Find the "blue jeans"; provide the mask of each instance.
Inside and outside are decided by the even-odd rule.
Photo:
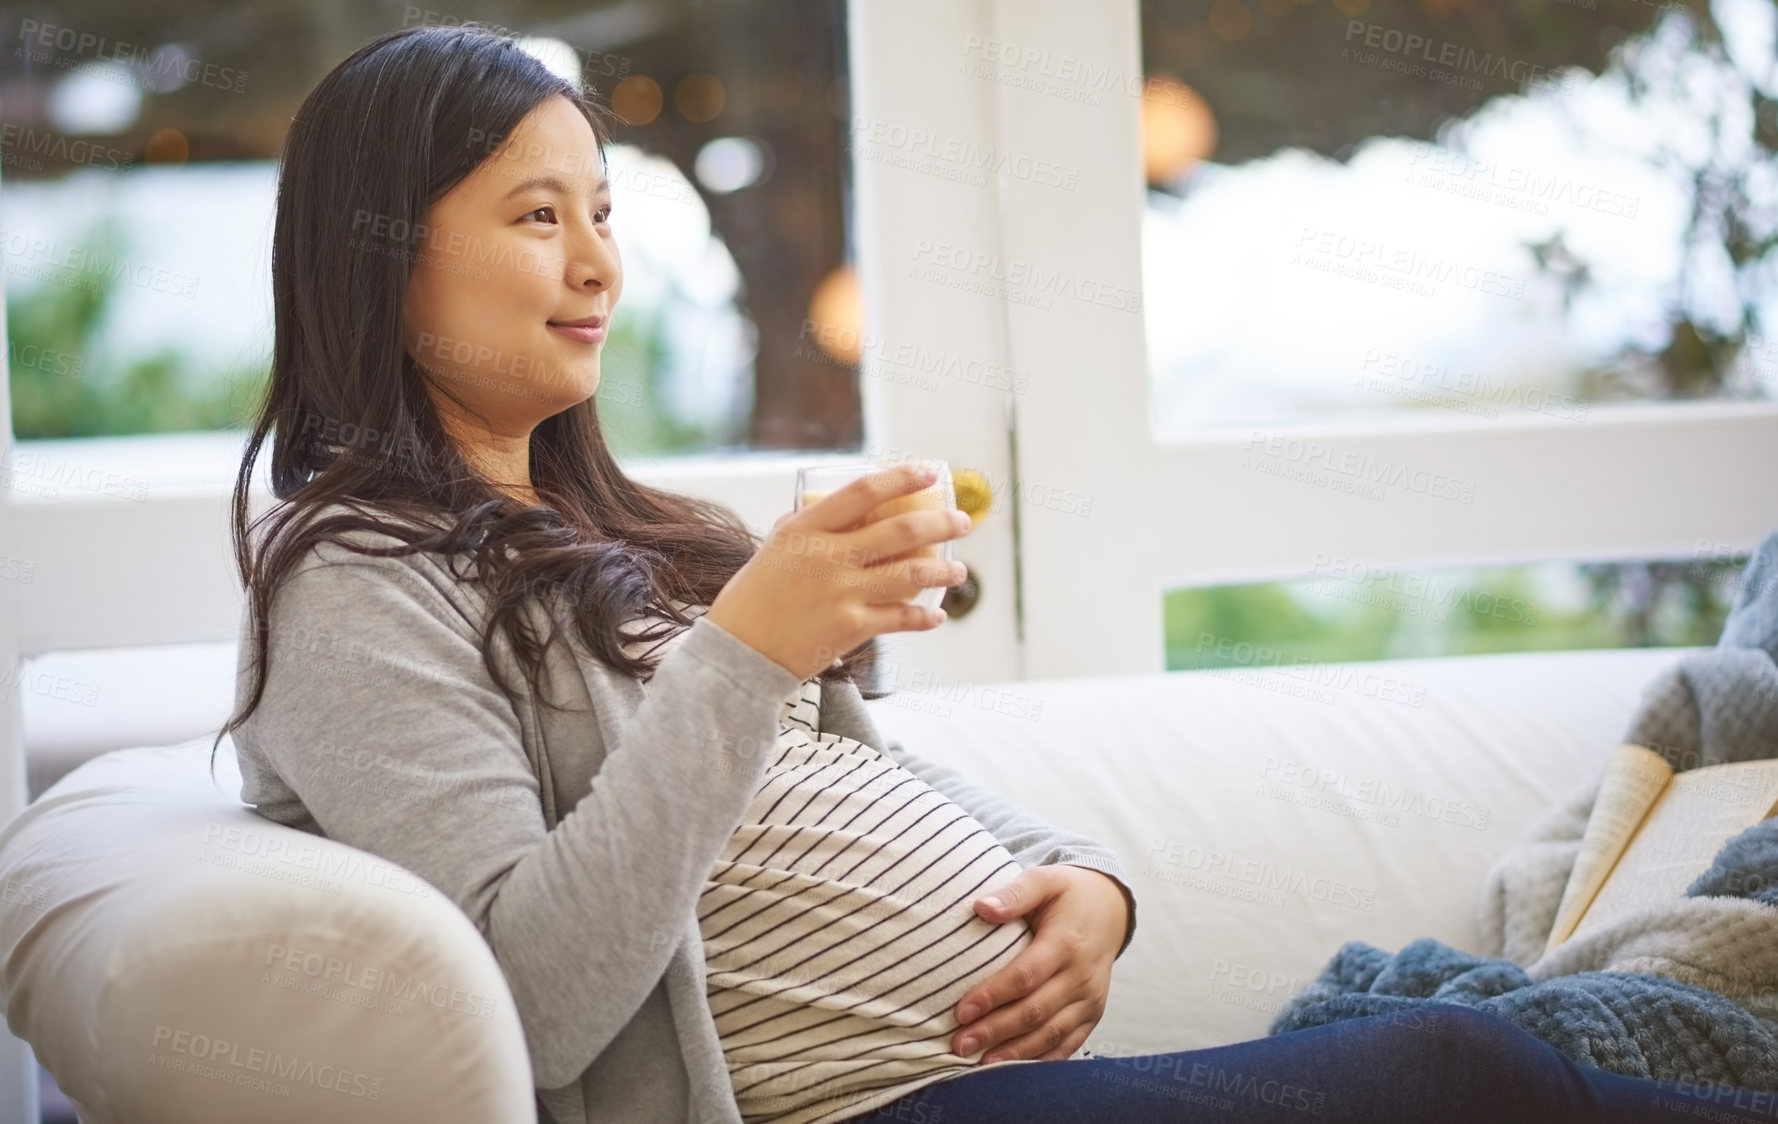
[[[1778,1094],[1633,1078],[1580,1064],[1499,1015],[1453,1004],[1429,1003],[1398,1012],[1354,1019],[1222,1047],[1162,1054],[991,1065],[934,1083],[850,1120],[850,1124],[1191,1124],[1211,1121],[1274,1124],[1640,1124],[1644,1121],[1761,1121],[1778,1124]]]

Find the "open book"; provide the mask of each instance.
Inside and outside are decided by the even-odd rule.
[[[1676,773],[1660,754],[1638,745],[1623,745],[1614,752],[1584,832],[1579,853],[1558,907],[1545,953],[1565,941],[1649,905],[1680,899],[1689,885],[1710,867],[1716,855],[1730,838],[1778,812],[1778,759],[1765,759],[1703,767]]]

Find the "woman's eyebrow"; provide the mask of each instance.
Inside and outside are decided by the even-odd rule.
[[[554,191],[564,195],[575,195],[574,190],[560,178],[549,174],[532,175],[516,184],[502,197],[502,203],[525,191],[540,188]],[[595,185],[593,195],[608,187],[608,181],[602,176]]]

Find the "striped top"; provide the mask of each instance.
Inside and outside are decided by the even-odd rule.
[[[1006,966],[1032,940],[1024,920],[995,925],[976,916],[972,902],[1016,877],[1023,868],[994,836],[956,804],[867,743],[819,731],[821,683],[816,676],[782,704],[779,733],[761,786],[713,869],[697,908],[707,968],[707,993],[739,1109],[748,1124],[828,1124],[865,1113],[925,1085],[980,1069],[974,1059],[951,1052],[950,1040],[959,1028],[953,1009],[967,990]],[[664,651],[684,630],[647,649]]]

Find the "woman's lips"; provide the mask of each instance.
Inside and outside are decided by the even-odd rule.
[[[596,327],[586,326],[577,326],[549,323],[548,328],[574,341],[585,344],[599,344],[605,339],[607,328],[602,324]]]

